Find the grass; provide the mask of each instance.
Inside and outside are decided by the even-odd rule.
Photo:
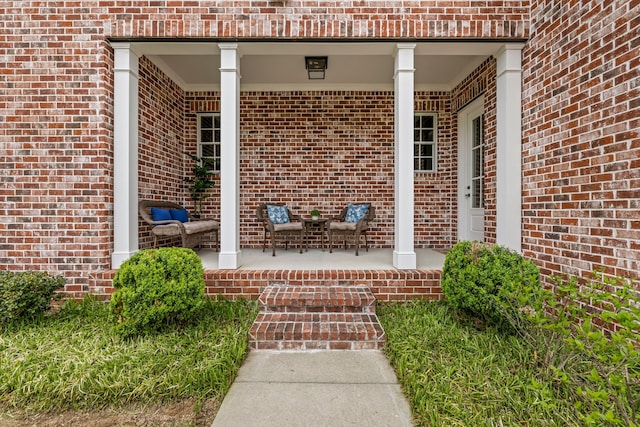
[[[411,406],[416,426],[566,426],[579,425],[571,404],[560,395],[561,391],[540,379],[536,352],[517,337],[504,335],[493,329],[478,330],[473,324],[457,318],[454,311],[444,302],[415,301],[407,304],[380,304],[377,311],[388,338],[386,352]]]
[[[211,301],[199,322],[183,329],[156,335],[131,339],[123,339],[115,333],[107,305],[93,300],[86,300],[81,302],[67,302],[57,314],[44,317],[33,322],[0,327],[0,407],[17,409],[30,413],[57,410],[92,410],[108,407],[120,407],[134,403],[157,403],[189,398],[195,399],[222,398],[229,389],[247,352],[247,332],[258,310],[255,302]]]

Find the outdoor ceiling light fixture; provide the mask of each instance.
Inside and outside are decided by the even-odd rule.
[[[308,74],[308,78],[311,80],[321,80],[325,78],[325,72],[327,68],[328,61],[328,57],[316,57],[307,56],[305,59],[305,64]]]

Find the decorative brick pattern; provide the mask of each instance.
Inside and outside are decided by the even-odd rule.
[[[586,276],[595,268],[604,268],[605,274],[632,277],[640,277],[640,84],[640,4],[636,1],[586,2],[558,2],[545,0],[532,2],[532,34],[523,54],[523,247],[525,255],[536,260],[544,275],[565,273]]]

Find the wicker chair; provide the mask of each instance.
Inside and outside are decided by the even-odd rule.
[[[362,219],[357,222],[344,222],[348,211],[348,207],[345,207],[338,216],[331,218],[328,225],[329,247],[330,248],[329,252],[332,253],[333,247],[333,239],[335,235],[342,235],[344,240],[344,248],[347,249],[347,236],[354,236],[354,241],[356,249],[355,255],[359,256],[359,248],[360,236],[363,235],[365,239],[365,248],[368,253],[368,243],[367,232],[370,224],[375,218],[375,209],[370,203],[367,211]]]
[[[200,245],[204,234],[213,233],[216,251],[219,247],[219,222],[211,219],[201,219],[195,218],[188,214],[189,221],[184,223],[176,220],[154,221],[151,212],[151,207],[169,209],[184,209],[181,205],[172,202],[155,200],[139,200],[139,214],[144,221],[151,226],[151,232],[153,236],[153,246],[157,248],[157,238],[180,238],[182,247],[189,248],[194,248]]]
[[[290,209],[286,207],[289,223],[275,224],[269,219],[267,204],[261,204],[256,210],[256,214],[259,221],[262,223],[264,231],[263,252],[265,251],[267,239],[267,234],[269,234],[272,248],[272,256],[275,256],[276,246],[276,238],[279,236],[284,236],[285,240],[285,250],[288,250],[288,238],[291,236],[298,236],[299,241],[300,253],[303,253],[304,227],[299,216],[292,214]],[[287,206],[280,204],[269,204],[273,206]]]

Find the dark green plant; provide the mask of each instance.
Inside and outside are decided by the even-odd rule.
[[[526,324],[526,312],[538,310],[541,304],[541,289],[538,269],[532,261],[505,247],[469,241],[462,241],[455,245],[446,255],[441,284],[443,292],[453,307],[479,317],[486,321],[507,329],[518,329]]]
[[[546,290],[544,296],[546,310],[533,319],[535,324],[523,335],[535,346],[550,377],[556,384],[563,385],[571,395],[577,413],[584,426],[638,426],[640,422],[640,291],[632,282],[619,278],[611,278],[595,272],[592,280],[586,282],[575,277],[554,277],[555,285],[552,290]]]
[[[199,217],[202,213],[203,205],[204,200],[205,200],[211,196],[207,194],[207,190],[214,187],[215,183],[212,178],[213,175],[210,171],[212,167],[211,161],[188,153],[184,153],[194,161],[192,177],[185,177],[183,180],[189,184],[189,191],[191,198],[194,202],[194,214]]]
[[[140,251],[122,264],[114,277],[113,284],[116,290],[111,299],[110,307],[118,322],[117,329],[124,336],[137,335],[159,331],[168,326],[179,326],[192,321],[198,316],[205,302],[203,269],[201,261],[193,250],[185,248],[160,248]]]
[[[50,309],[51,303],[55,290],[64,286],[64,278],[60,276],[52,276],[45,272],[37,272],[33,271],[17,272],[0,271],[0,323],[21,319],[33,318]]]
[[[310,211],[310,215],[313,217],[318,216],[320,216],[320,211],[318,209],[314,209]]]

